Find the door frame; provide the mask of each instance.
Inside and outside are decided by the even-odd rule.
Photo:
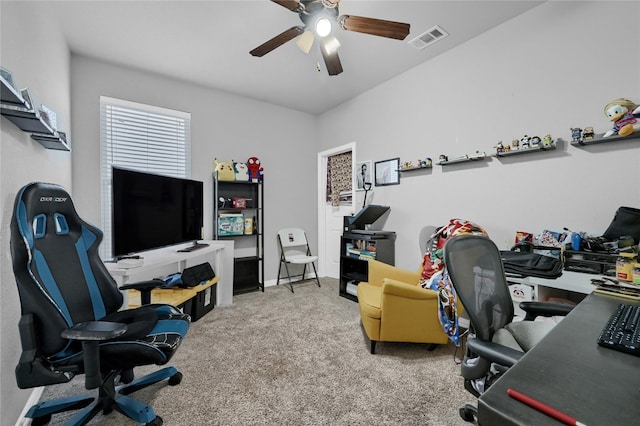
[[[356,156],[356,142],[350,142],[350,143],[329,149],[318,153],[317,157],[318,183],[318,188],[317,192],[318,198],[318,202],[317,206],[318,210],[318,274],[323,277],[326,276],[327,254],[326,246],[327,240],[326,193],[325,195],[327,168],[327,160],[330,156],[347,152],[352,152],[352,193],[351,209],[353,214],[356,200],[355,193],[355,173],[354,175]]]

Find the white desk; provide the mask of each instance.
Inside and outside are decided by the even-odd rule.
[[[558,279],[547,279],[534,277],[518,278],[507,277],[508,282],[518,284],[529,286],[531,289],[531,299],[518,299],[514,298],[514,308],[517,315],[524,315],[524,312],[518,307],[519,301],[528,300],[544,301],[550,297],[563,298],[577,303],[581,301],[594,290],[595,286],[591,283],[591,279],[603,277],[600,275],[569,271],[563,271],[563,273]]]
[[[232,305],[234,265],[233,261],[234,245],[233,240],[225,241],[205,241],[209,246],[190,252],[179,252],[177,250],[190,246],[191,243],[173,246],[146,252],[140,254],[144,262],[142,266],[134,268],[121,268],[115,263],[105,263],[109,272],[114,278],[119,286],[130,283],[162,277],[181,271],[185,268],[206,262],[210,262],[216,274],[220,279],[216,287],[216,306]],[[125,300],[123,306],[127,306],[129,300]],[[122,293],[127,299],[127,291]]]

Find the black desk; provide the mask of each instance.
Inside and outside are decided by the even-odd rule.
[[[627,354],[598,346],[596,341],[606,322],[620,302],[640,305],[640,302],[596,294],[590,294],[535,347],[530,351],[486,392],[478,399],[479,423],[486,426],[501,425],[560,425],[561,423],[508,396],[505,390],[512,388],[549,405],[575,418],[586,425],[640,425],[640,357]]]

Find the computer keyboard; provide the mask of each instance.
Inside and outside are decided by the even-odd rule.
[[[618,307],[616,311],[612,314],[598,339],[597,343],[601,346],[634,355],[640,356],[640,307],[622,303]]]

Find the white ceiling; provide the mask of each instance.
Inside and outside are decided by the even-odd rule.
[[[320,114],[502,23],[538,5],[543,1],[386,1],[342,0],[339,6],[340,15],[347,14],[410,23],[412,31],[404,41],[395,40],[337,29],[336,35],[341,44],[339,52],[344,72],[337,76],[328,76],[316,44],[308,55],[304,54],[292,40],[261,58],[250,56],[249,51],[288,28],[301,24],[298,14],[268,0],[252,0],[220,1],[215,0],[113,1],[62,1],[48,2],[53,17],[58,21],[73,53],[172,77],[313,114]],[[442,27],[450,36],[422,50],[416,50],[407,42],[436,25]]]

